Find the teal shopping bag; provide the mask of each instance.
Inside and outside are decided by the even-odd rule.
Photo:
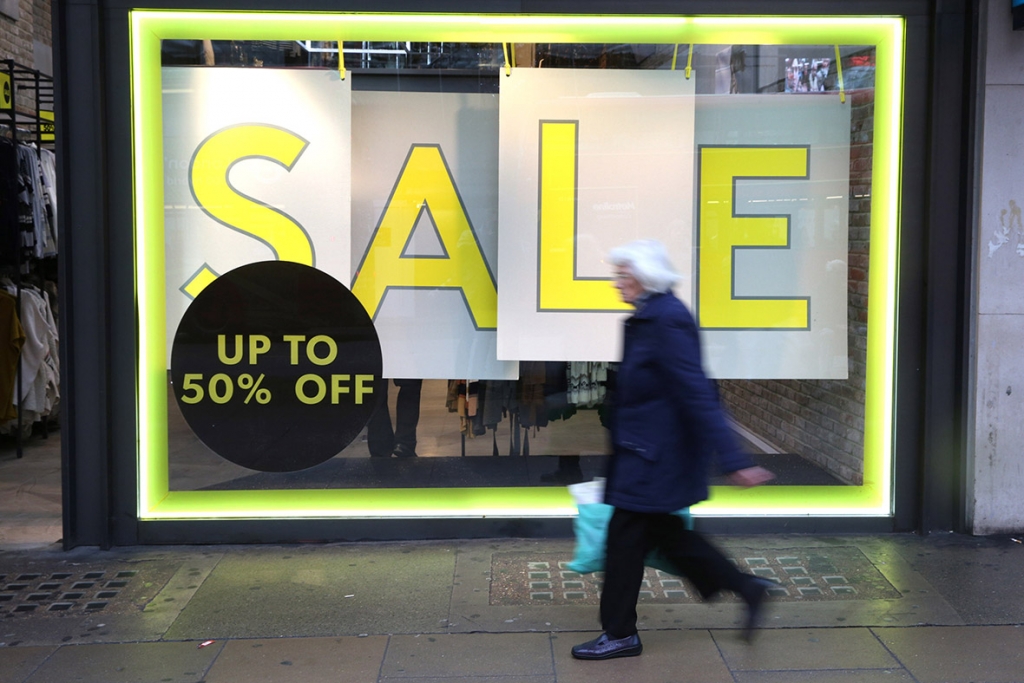
[[[571,485],[567,487],[577,504],[578,514],[574,522],[575,545],[573,558],[566,568],[579,573],[585,574],[604,570],[605,562],[607,528],[614,510],[613,506],[603,503],[604,479],[595,479],[594,481]],[[672,564],[657,551],[653,551],[645,560],[645,565],[673,574],[679,574]],[[692,529],[692,518],[687,508],[673,513],[683,518],[688,529]]]

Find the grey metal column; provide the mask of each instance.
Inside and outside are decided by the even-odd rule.
[[[61,363],[64,546],[121,544],[134,541],[134,521],[130,519],[135,504],[125,504],[124,494],[134,495],[134,344],[131,211],[130,166],[130,102],[127,96],[127,11],[117,9],[110,20],[101,1],[53,2],[59,217],[59,267]],[[109,60],[110,49],[119,43],[123,46],[116,64]],[[132,408],[125,412],[125,395],[131,398]]]
[[[974,198],[975,118],[979,99],[977,73],[979,29],[978,3],[971,0],[937,1],[931,56],[932,86],[928,106],[932,114],[929,144],[930,167],[926,249],[928,301],[925,323],[925,377],[927,389],[923,402],[924,422],[920,528],[926,531],[943,530],[966,531],[966,498],[965,483],[967,459],[966,433],[968,358],[968,295],[972,279]]]

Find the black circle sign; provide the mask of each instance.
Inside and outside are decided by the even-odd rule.
[[[291,472],[322,464],[349,445],[367,423],[377,401],[373,391],[382,371],[381,348],[372,321],[359,300],[343,285],[325,273],[308,266],[282,261],[270,261],[244,265],[219,277],[202,290],[183,315],[174,339],[171,357],[171,374],[176,400],[188,425],[207,446],[224,458],[243,467],[264,472]]]

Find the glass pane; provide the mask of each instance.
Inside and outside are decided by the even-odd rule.
[[[701,326],[706,365],[736,423],[737,439],[785,485],[860,485],[863,477],[874,76],[874,48],[854,45],[693,45],[584,44],[344,43],[314,41],[163,40],[162,44],[167,336],[170,355],[182,315],[210,282],[243,264],[279,259],[314,265],[352,290],[373,318],[383,357],[383,377],[372,385],[376,410],[351,443],[315,466],[302,467],[282,424],[275,472],[240,466],[205,445],[180,410],[184,387],[168,385],[170,490],[553,486],[601,476],[609,448],[605,426],[607,397],[614,388],[618,328],[628,311],[588,307],[601,327],[521,322],[548,319],[539,283],[530,291],[500,286],[517,263],[544,271],[568,258],[572,282],[605,283],[612,271],[603,260],[608,249],[630,239],[657,236],[667,242],[686,281],[677,293],[694,311]],[[538,136],[560,132],[530,119],[521,138],[510,139],[501,97],[513,90],[505,74],[506,56],[516,69],[562,78],[581,115],[573,132],[572,243],[560,258],[536,237],[537,223],[508,221],[517,201],[547,202],[536,177],[546,152]],[[258,362],[250,368],[225,366],[233,398],[207,374],[192,383],[230,403],[246,399],[250,417],[258,415],[260,396],[275,407],[281,389],[259,384]],[[502,300],[519,296],[532,318],[512,318],[512,337],[502,337]],[[523,159],[521,195],[507,164]],[[689,67],[691,76],[657,81],[650,72],[681,72]],[[546,93],[530,111],[544,112],[558,96]],[[616,71],[615,91],[591,85]],[[538,222],[546,220],[532,204],[524,212]],[[515,343],[534,350],[518,355],[507,348]],[[669,209],[684,194],[694,200]],[[334,295],[310,289],[312,298]]]

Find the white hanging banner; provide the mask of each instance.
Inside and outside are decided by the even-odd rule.
[[[221,274],[248,263],[271,260],[291,261],[314,266],[347,285],[350,272],[350,80],[341,80],[337,72],[288,69],[215,69],[196,67],[168,67],[162,68],[167,338],[168,354],[183,312],[204,287]]]
[[[519,363],[499,361],[496,354],[497,298],[495,270],[498,258],[497,97],[487,93],[359,92],[353,94],[353,257],[352,290],[372,315],[382,345],[385,377],[449,379],[516,379]]]
[[[680,71],[513,69],[509,77],[501,77],[499,203],[498,358],[512,360],[611,361],[620,359],[620,321],[630,309],[621,302],[611,280],[612,269],[605,259],[610,249],[637,238],[662,240],[683,278],[675,291],[685,302],[691,299],[694,84]]]
[[[701,330],[707,368],[714,377],[733,379],[846,379],[848,375],[848,302],[850,290],[868,286],[866,269],[849,268],[848,216],[850,201],[850,103],[841,103],[838,94],[788,95],[699,96],[696,113],[698,196],[695,243],[698,248],[695,311]],[[864,239],[860,256],[866,264],[868,242]]]
[[[833,95],[693,96],[693,84],[677,72],[518,69],[502,80],[500,164],[499,237],[498,357],[505,359],[544,360],[618,360],[621,335],[619,323],[628,310],[612,287],[604,257],[612,247],[637,238],[653,238],[664,242],[683,278],[674,291],[691,307],[701,328],[707,370],[715,377],[742,379],[842,379],[847,377],[848,291],[859,271],[849,268],[848,224],[850,149],[850,107]]]

